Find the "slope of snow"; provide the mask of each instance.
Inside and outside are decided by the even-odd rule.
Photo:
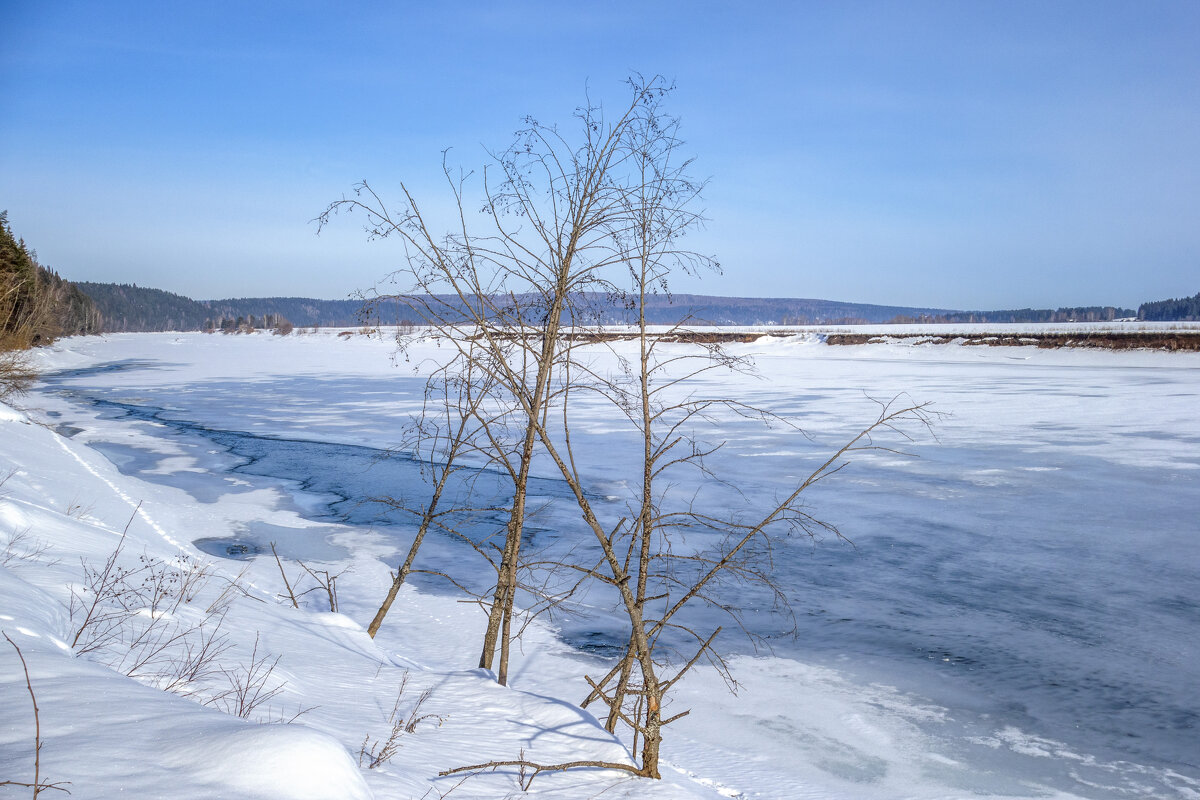
[[[0,477],[10,475],[0,490],[0,546],[7,562],[0,570],[0,626],[26,658],[40,713],[42,781],[68,783],[74,797],[301,798],[435,797],[461,781],[454,797],[498,797],[515,788],[515,776],[507,773],[470,779],[437,779],[438,770],[525,753],[546,762],[592,758],[628,761],[628,753],[586,712],[556,699],[500,687],[484,672],[451,668],[447,654],[471,641],[479,626],[469,611],[452,601],[408,593],[398,602],[389,642],[373,642],[353,619],[366,617],[388,573],[380,561],[354,562],[356,581],[345,580],[344,615],[292,607],[280,599],[276,565],[260,559],[239,576],[237,561],[214,565],[188,544],[206,525],[180,491],[130,480],[97,454],[62,437],[5,405],[0,410]],[[199,681],[168,693],[123,675],[125,640],[97,652],[76,656],[70,645],[82,617],[68,613],[73,591],[86,599],[82,562],[99,569],[116,546],[129,521],[120,563],[135,569],[146,560],[169,562],[181,553],[209,566],[207,583],[175,614],[179,619],[232,595],[220,631],[229,646],[216,666],[235,674],[263,655],[279,659],[263,690],[282,690],[243,719],[226,712],[228,703],[200,704],[221,681]],[[33,780],[34,717],[17,651],[0,641],[0,767],[5,779],[27,783]],[[539,778],[534,788],[549,797],[588,796],[603,789],[662,798],[712,797],[712,793],[686,779],[650,784],[600,770]],[[402,746],[392,760],[371,771],[356,764],[361,746],[386,741],[398,691],[407,678],[398,708],[405,714],[425,689],[431,693],[422,710],[436,716],[402,737]]]

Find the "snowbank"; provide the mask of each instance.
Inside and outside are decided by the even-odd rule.
[[[189,544],[211,527],[214,514],[245,512],[247,505],[200,510],[183,492],[125,477],[98,453],[27,419],[21,411],[0,404],[0,512],[0,627],[21,650],[37,700],[41,730],[40,776],[43,783],[61,784],[77,797],[261,798],[315,800],[436,796],[458,784],[454,797],[494,798],[517,788],[514,770],[470,778],[439,779],[439,770],[521,754],[549,762],[593,758],[629,761],[629,753],[588,713],[560,699],[499,687],[487,673],[450,666],[474,645],[479,616],[452,601],[405,591],[383,644],[370,639],[355,618],[368,618],[387,578],[386,565],[369,558],[355,563],[355,580],[347,580],[342,602],[350,615],[294,608],[280,597],[274,561],[214,563]],[[120,544],[118,568],[133,570],[138,581],[157,574],[203,573],[191,596],[168,613],[138,607],[106,643],[84,654],[88,633],[74,643],[92,597],[88,584]],[[30,783],[34,774],[34,713],[17,650],[0,640],[0,771],[7,780]],[[540,777],[533,793],[550,797],[585,797],[608,789],[615,796],[690,798],[714,796],[706,788],[687,779],[652,784],[603,770]],[[377,752],[393,731],[393,710],[407,714],[425,690],[430,694],[421,711],[432,716],[401,737],[396,755],[373,770],[366,768],[359,751]],[[147,669],[136,669],[138,627],[155,618],[181,643]],[[204,639],[205,631],[224,647],[205,673],[162,691]],[[238,715],[238,697],[219,694],[237,681],[252,683],[267,674],[252,690],[270,698]],[[274,498],[256,497],[268,515]]]

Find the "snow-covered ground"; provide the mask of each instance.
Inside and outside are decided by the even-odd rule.
[[[478,608],[428,581],[405,589],[376,640],[364,633],[405,542],[403,526],[376,524],[347,497],[375,495],[415,473],[374,456],[400,443],[403,423],[420,406],[422,380],[409,363],[391,364],[387,342],[325,333],[306,336],[146,334],[71,339],[39,355],[48,380],[15,408],[0,411],[0,626],[24,654],[41,715],[41,780],[64,781],[77,797],[494,798],[520,793],[516,772],[439,779],[439,770],[521,754],[542,762],[630,756],[580,707],[584,672],[601,668],[602,656],[571,648],[604,626],[588,617],[531,626],[515,659],[511,689],[473,668],[483,620]],[[1195,741],[1200,679],[1200,546],[1194,513],[1200,505],[1200,355],[887,344],[829,348],[803,336],[734,346],[757,360],[759,377],[713,376],[702,391],[734,393],[776,411],[799,414],[809,438],[728,420],[729,446],[714,466],[736,471],[743,491],[773,492],[814,450],[836,444],[874,412],[870,399],[905,392],[950,414],[913,446],[922,458],[876,457],[856,465],[812,497],[817,508],[840,524],[857,546],[798,544],[779,558],[799,618],[800,636],[758,654],[733,640],[736,697],[710,669],[688,676],[674,702],[693,714],[666,730],[664,780],[655,783],[597,770],[539,776],[530,793],[547,797],[779,798],[1200,797]],[[16,649],[0,640],[0,780],[33,780],[33,712]],[[228,543],[258,550],[275,540],[293,581],[301,578],[296,558],[338,577],[339,614],[313,592],[293,609],[273,558],[219,558]],[[106,605],[119,627],[84,626],[92,583],[119,544],[118,566],[134,570],[124,606]],[[621,482],[623,438],[599,408],[578,435],[610,445],[593,467],[597,481]],[[372,770],[365,763],[427,690],[420,713],[433,715],[399,737],[394,757]],[[185,682],[177,680],[206,640],[217,653]],[[277,692],[252,708],[237,688]],[[453,560],[458,551],[434,542],[429,557]],[[0,798],[29,791],[0,786]]]

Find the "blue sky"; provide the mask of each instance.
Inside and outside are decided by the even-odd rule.
[[[626,99],[622,80],[632,71],[664,74],[679,87],[670,102],[699,173],[711,178],[704,205],[711,222],[692,244],[719,257],[725,273],[675,284],[676,291],[748,296],[787,296],[953,308],[1128,304],[1200,292],[1200,2],[1126,2],[650,2],[341,2],[0,2],[0,207],[42,260],[70,279],[131,282],[204,298],[264,295],[339,297],[371,286],[398,262],[393,244],[366,242],[355,222],[346,220],[318,238],[309,220],[363,178],[390,195],[403,179],[432,209],[446,201],[439,173],[441,150],[466,168],[484,163],[484,147],[503,147],[525,114],[565,123],[586,93],[613,104]]]

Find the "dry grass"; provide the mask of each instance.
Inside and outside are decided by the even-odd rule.
[[[378,739],[372,739],[369,734],[365,737],[361,746],[358,760],[360,767],[365,766],[369,769],[374,769],[390,761],[401,747],[402,737],[406,734],[413,734],[421,724],[434,721],[439,727],[445,720],[440,714],[422,713],[422,708],[433,692],[428,689],[420,694],[413,705],[406,711],[401,710],[409,677],[406,671],[400,683],[394,705],[386,721],[389,727],[388,732]]]

